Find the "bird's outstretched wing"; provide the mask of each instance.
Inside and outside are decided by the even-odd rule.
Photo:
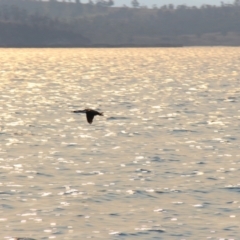
[[[84,111],[82,110],[76,110],[71,112],[75,113],[82,113]]]
[[[86,114],[86,115],[88,123],[91,124],[93,120],[94,116],[95,115],[89,112]]]

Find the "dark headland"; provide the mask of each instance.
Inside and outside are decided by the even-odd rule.
[[[176,6],[172,4],[160,6],[155,4],[150,8],[145,6],[141,6],[137,0],[133,1],[129,1],[129,6],[115,7],[114,0],[91,1],[82,4],[80,0],[65,1],[59,0],[0,0],[0,47],[5,48],[98,48],[128,48],[161,47],[204,46],[240,46],[240,1],[236,0],[231,3],[223,3],[219,6],[211,5],[194,6],[180,5]]]
[[[90,44],[86,45],[82,44],[55,44],[51,45],[45,44],[36,44],[38,45],[32,44],[26,44],[28,45],[22,44],[11,45],[7,44],[9,45],[0,45],[0,48],[176,48],[183,47],[183,45],[179,44],[154,44],[150,45],[144,44],[115,44],[117,45],[111,44]]]

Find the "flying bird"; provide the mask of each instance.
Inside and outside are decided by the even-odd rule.
[[[90,109],[86,109],[84,110],[76,110],[72,112],[75,113],[86,113],[87,120],[89,124],[91,124],[95,115],[98,115],[103,116],[103,113],[99,112],[95,110]]]

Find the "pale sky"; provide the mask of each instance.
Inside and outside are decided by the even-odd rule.
[[[184,4],[190,6],[200,6],[204,4],[215,5],[219,5],[222,3],[220,2],[228,3],[232,3],[235,1],[233,0],[139,0],[137,1],[141,4],[139,5],[146,5],[150,7],[154,4],[158,5],[156,6],[161,6],[166,4],[170,4],[179,5]],[[114,0],[115,4],[115,6],[121,6],[124,4],[128,6],[131,6],[131,1],[133,0]],[[88,2],[88,0],[81,0],[82,3],[84,3]],[[94,0],[93,0],[94,2],[96,1]]]

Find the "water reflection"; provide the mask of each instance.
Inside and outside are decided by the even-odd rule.
[[[239,85],[239,48],[183,48],[175,49],[1,49],[0,70],[1,105],[0,144],[0,220],[2,228],[0,235],[4,240],[18,237],[22,239],[84,239],[88,238],[105,239],[197,239],[234,239],[238,239],[239,231],[238,201],[239,189],[238,175],[239,167]],[[94,121],[92,126],[86,123],[85,115],[77,116],[70,111],[78,109],[90,108],[103,110],[105,116]]]

